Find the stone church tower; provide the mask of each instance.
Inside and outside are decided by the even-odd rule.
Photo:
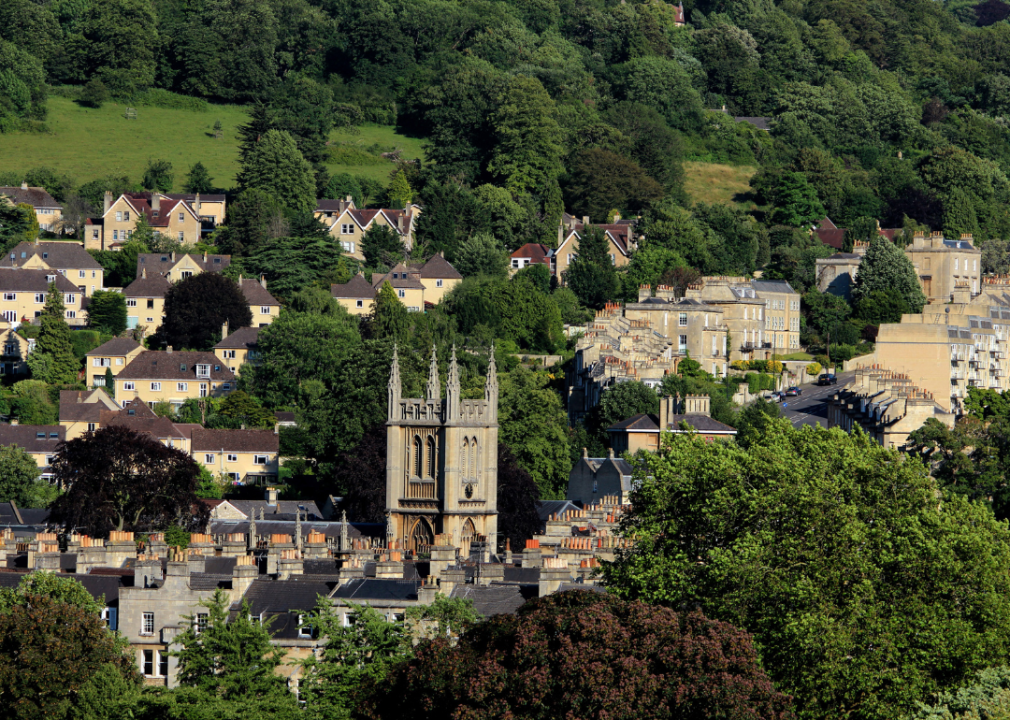
[[[434,347],[425,399],[402,398],[398,359],[395,348],[388,388],[386,507],[388,515],[387,535],[403,547],[417,551],[435,543],[435,534],[450,534],[454,546],[466,549],[477,536],[492,537],[497,534],[497,509],[498,385],[493,349],[491,355],[483,400],[462,400],[458,367],[454,348],[449,366],[444,400],[442,394]]]

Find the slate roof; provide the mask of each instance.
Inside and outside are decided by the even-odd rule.
[[[334,212],[341,213],[347,206],[346,200],[334,199],[317,199],[316,203],[315,212]]]
[[[88,356],[125,356],[140,347],[139,343],[130,338],[119,338],[117,337],[110,340],[91,351],[85,354]]]
[[[376,296],[376,291],[365,279],[363,274],[359,273],[352,278],[347,284],[331,284],[331,296],[335,298],[366,299],[372,299]]]
[[[493,583],[485,587],[467,584],[454,586],[450,597],[472,601],[474,609],[481,615],[485,617],[506,614],[514,614],[526,601],[539,597],[539,587],[531,584],[522,585]]]
[[[13,268],[0,268],[0,291],[9,292],[47,292],[49,285],[48,276],[54,275],[57,289],[65,293],[80,293],[79,288],[61,274],[54,270]]]
[[[769,122],[770,118],[766,117],[747,117],[742,116],[738,117],[734,117],[735,122],[740,122],[747,123],[761,130],[766,131],[770,130]]]
[[[48,521],[50,510],[46,508],[23,508],[18,510],[26,525],[43,525]]]
[[[278,500],[276,505],[270,505],[264,500],[247,500],[230,499],[223,501],[230,504],[248,517],[255,510],[258,519],[260,508],[264,511],[265,521],[269,521],[276,515],[290,516],[292,522],[300,506],[304,514],[307,511],[309,520],[305,521],[303,516],[303,536],[307,536],[309,529],[305,523],[323,520],[323,515],[313,500]]]
[[[165,196],[175,200],[183,200],[189,203],[194,203],[198,194],[190,193],[165,193]],[[200,200],[208,202],[224,202],[227,196],[224,194],[199,194]]]
[[[249,278],[242,278],[240,287],[245,298],[248,304],[254,306],[280,306],[280,304],[267,290],[259,281]]]
[[[59,409],[59,422],[91,422],[98,423],[100,419],[100,413],[104,410],[109,410],[102,402],[86,402],[82,401],[93,391],[70,391],[64,390],[60,392]]]
[[[122,411],[111,411],[105,410],[100,413],[100,422],[103,427],[124,427],[139,433],[148,434],[158,439],[185,440],[185,435],[166,417],[143,417],[131,416]]]
[[[12,186],[0,186],[0,195],[6,196],[12,200],[15,204],[23,203],[32,205],[35,209],[44,208],[58,208],[62,209],[63,205],[53,198],[44,188],[36,187],[29,187],[25,188]]]
[[[0,502],[0,526],[19,525],[25,524],[25,520],[14,502],[6,501],[8,502]]]
[[[293,575],[287,580],[278,580],[262,577],[255,579],[243,598],[249,602],[251,614],[302,611],[311,611],[315,606],[319,595],[328,596],[340,581],[336,576],[331,577],[307,575]],[[278,629],[276,623],[271,626],[271,632]]]
[[[196,364],[210,365],[210,381],[233,381],[236,376],[213,353],[196,351],[144,351],[123,368],[117,376],[117,379],[141,379],[191,381],[196,382]],[[200,382],[209,379],[200,377]]]
[[[779,293],[786,293],[797,294],[795,290],[791,287],[787,281],[781,280],[752,280],[751,285],[756,292]]]
[[[54,453],[58,445],[65,440],[66,429],[58,425],[17,425],[1,424],[0,429],[0,446],[19,446],[29,453]]]
[[[122,401],[122,413],[126,416],[130,417],[151,418],[158,417],[148,405],[139,399],[130,399]]]
[[[622,474],[622,476],[629,477],[633,476],[633,469],[629,463],[622,458],[616,457],[612,458],[584,458],[589,464],[591,468],[594,472],[598,471],[603,464],[607,462],[613,463]]]
[[[128,298],[132,297],[151,298],[164,298],[167,292],[172,286],[171,282],[162,275],[157,273],[152,274],[148,273],[146,277],[141,276],[128,285],[123,291],[123,295]]]
[[[18,244],[3,260],[5,266],[23,266],[28,260],[37,255],[53,269],[89,269],[100,270],[104,268],[81,245],[75,242],[63,241],[50,242],[41,241],[32,243],[26,242]]]
[[[242,349],[252,349],[256,347],[260,328],[244,327],[233,332],[219,342],[213,347],[216,349],[227,349],[231,348]]]
[[[418,582],[405,580],[366,578],[351,579],[337,589],[332,595],[333,600],[350,600],[355,602],[372,601],[412,602],[417,600],[417,592]]]
[[[737,434],[735,429],[706,415],[700,414],[673,414],[667,429],[675,433],[684,431],[679,430],[680,422],[685,422],[700,433]],[[607,432],[635,431],[644,432],[657,432],[659,428],[659,419],[655,415],[639,414],[615,424],[608,428]]]
[[[148,269],[148,274],[155,273],[164,274],[168,272],[181,260],[182,254],[172,253],[147,253],[138,255],[136,276],[140,277],[142,269]],[[188,253],[194,262],[205,272],[220,272],[231,264],[231,255],[217,255]]]
[[[410,266],[409,270],[415,272],[419,272],[422,279],[462,279],[462,276],[439,252],[431,257],[424,264],[415,264]]]
[[[218,452],[222,451],[276,453],[279,449],[279,435],[272,430],[212,429],[194,429],[192,433],[192,452]],[[317,512],[317,516],[321,518],[322,514]]]
[[[536,584],[539,582],[540,568],[525,568],[514,566],[505,565],[503,578],[505,582],[511,583],[528,584]]]
[[[256,519],[257,533],[261,535],[284,534],[294,536],[295,530],[294,511],[283,514],[274,514],[266,509],[264,520]],[[302,522],[303,537],[314,531],[324,534],[328,538],[338,539],[341,534],[341,522],[311,520]],[[353,539],[367,537],[385,537],[385,527],[384,523],[354,523],[348,522],[348,538]],[[250,525],[249,520],[211,519],[212,534],[249,533]],[[232,500],[232,504],[257,501],[242,501]]]
[[[393,288],[402,289],[418,289],[425,290],[424,286],[417,277],[409,277],[413,275],[417,276],[418,270],[409,270],[403,263],[399,263],[391,269],[389,273],[377,277],[378,274],[373,275],[372,286],[377,289],[381,287],[385,282],[389,282]]]
[[[550,519],[551,516],[571,510],[579,510],[582,508],[568,500],[542,500],[536,502],[538,517],[542,523]]]

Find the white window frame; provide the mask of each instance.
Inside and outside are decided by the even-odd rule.
[[[397,292],[400,299],[405,298],[405,290],[401,289],[400,288]]]
[[[205,453],[205,461],[204,459],[205,464],[215,464],[215,454],[211,453]]]
[[[440,287],[439,288],[443,287],[443,280],[441,279],[437,279],[436,282],[436,287]]]
[[[135,383],[130,381],[124,381],[123,388],[124,391],[131,391],[135,390]]]
[[[312,625],[304,624],[305,615],[298,614],[298,638],[311,638],[313,633]]]
[[[237,454],[232,453],[228,453],[226,457],[227,462],[237,462],[238,458]]]
[[[254,455],[254,464],[259,465],[269,465],[269,455]]]
[[[36,293],[35,296],[35,304],[44,304],[45,302],[45,293]]]
[[[150,390],[153,392],[160,392],[162,388],[161,389],[162,383],[160,382],[150,382]]]
[[[211,366],[208,364],[197,364],[195,367],[196,377],[203,379],[209,379],[211,376]]]
[[[180,392],[188,392],[188,383],[184,382],[178,382],[177,385],[177,391]]]
[[[76,311],[74,310],[66,310],[66,318],[69,319],[76,319]]]
[[[209,623],[209,613],[197,613],[194,618],[193,625],[195,634],[198,635],[205,631]]]
[[[129,307],[137,307],[137,300],[133,298],[128,298],[126,301],[126,306]]]
[[[123,215],[122,211],[116,211],[115,214],[115,218],[117,222],[122,222],[123,220]]]
[[[261,306],[260,309],[260,313],[262,314],[269,315],[271,312],[271,308],[268,306]]]
[[[16,293],[11,293],[5,292],[3,297],[4,301],[16,301]]]
[[[86,271],[84,270],[79,270],[79,278],[86,278]]]
[[[142,612],[140,636],[153,636],[155,631],[155,613],[152,611]]]

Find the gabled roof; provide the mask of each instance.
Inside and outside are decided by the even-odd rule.
[[[203,202],[224,202],[227,197],[225,194],[218,194],[170,193],[164,193],[165,196],[174,200],[182,200],[188,203],[195,203],[197,196]]]
[[[680,4],[674,7],[674,20],[675,24],[685,24],[685,14],[682,2]]]
[[[247,517],[254,513],[259,517],[259,511],[262,510],[266,520],[280,519],[281,516],[292,521],[300,510],[303,514],[303,522],[308,523],[317,522],[323,519],[323,515],[313,500],[278,500],[275,505],[271,505],[265,500],[245,500],[231,499],[223,501]],[[307,536],[309,532],[307,524],[303,530],[303,536]],[[214,451],[220,451],[220,447]]]
[[[272,430],[212,429],[194,429],[192,433],[192,452],[217,452],[222,451],[276,453],[279,449],[279,435]]]
[[[114,426],[127,428],[136,432],[148,434],[160,440],[162,439],[183,440],[187,439],[184,433],[177,428],[167,417],[146,417],[130,416],[127,411],[101,411],[100,416],[101,427],[110,427]]]
[[[317,199],[316,203],[315,212],[342,212],[349,207],[346,200],[334,199]]]
[[[155,272],[140,276],[123,290],[123,295],[128,298],[134,298],[138,297],[145,298],[164,298],[167,292],[172,286],[171,282],[160,273]]]
[[[373,275],[372,286],[377,289],[381,287],[385,282],[389,282],[392,287],[399,289],[425,289],[418,276],[419,272],[416,270],[409,269],[403,263],[399,263],[386,274],[379,277],[377,273]]]
[[[471,601],[475,610],[484,617],[506,614],[514,614],[526,602],[539,596],[539,585],[527,584],[492,584],[488,586],[482,586],[470,584],[462,584],[454,587],[450,597],[454,599],[458,598]]]
[[[736,434],[735,429],[706,415],[700,414],[675,414],[670,417],[669,426],[664,429],[676,433],[685,432],[678,427],[683,421],[699,433]],[[660,428],[658,416],[646,414],[639,414],[608,427],[607,432],[658,432]]]
[[[600,228],[608,238],[623,255],[628,255],[628,249],[630,242],[630,236],[632,225],[629,223],[622,222],[610,224],[592,224],[587,227],[591,228]],[[586,228],[582,223],[576,223],[573,230],[568,233],[555,252],[556,255],[574,236],[580,240]]]
[[[182,254],[170,252],[168,253],[146,253],[138,255],[136,277],[140,277],[144,268],[148,271],[148,277],[153,273],[166,274],[182,259]],[[220,255],[188,253],[193,262],[205,272],[220,272],[231,264],[231,255]]]
[[[330,597],[335,600],[351,600],[359,603],[366,600],[375,601],[397,601],[404,602],[417,600],[416,584],[412,582],[404,582],[399,579],[379,579],[366,577],[352,579],[341,585],[334,591]]]
[[[141,347],[137,342],[130,338],[121,338],[117,337],[110,340],[91,351],[85,354],[88,356],[125,356],[137,349]]]
[[[419,272],[421,279],[462,279],[462,275],[447,261],[441,253],[437,253],[428,259],[425,263],[412,265],[409,267],[410,271]]]
[[[540,243],[528,243],[511,253],[511,258],[529,258],[533,264],[540,263],[547,264],[551,249],[544,244]]]
[[[770,118],[766,117],[747,117],[741,116],[739,117],[734,117],[735,121],[749,124],[761,130],[766,131],[770,130],[769,122]]]
[[[285,581],[261,577],[254,580],[243,598],[249,602],[251,614],[257,615],[261,613],[303,611],[308,612],[314,609],[319,595],[327,597],[340,582],[336,575],[331,578],[307,575],[293,576]],[[276,630],[276,623],[272,623],[271,630]]]
[[[44,188],[36,187],[26,187],[0,186],[0,194],[9,198],[16,204],[27,204],[32,205],[34,209],[45,208],[58,208],[62,209],[63,206],[48,193]]]
[[[233,381],[236,377],[226,365],[211,352],[190,351],[144,351],[130,362],[116,377],[120,379],[138,379],[196,381],[196,365],[206,365],[210,367],[210,381]]]
[[[40,241],[31,243],[27,242],[19,244],[8,253],[2,260],[4,266],[23,266],[28,260],[37,255],[50,267],[54,269],[91,269],[100,270],[104,268],[78,243],[65,241],[49,242]]]
[[[381,211],[377,209],[347,209],[346,214],[350,216],[360,227],[364,228],[368,226]]]
[[[252,349],[256,347],[260,328],[244,327],[233,332],[214,346],[215,349]]]
[[[280,306],[280,304],[267,290],[261,281],[248,278],[242,278],[240,288],[248,304],[252,306]]]
[[[130,417],[151,418],[157,417],[152,408],[138,398],[124,400],[122,404],[122,413],[126,416]]]
[[[121,196],[139,213],[144,213],[151,227],[168,227],[172,212],[181,211],[187,213],[198,220],[199,216],[187,202],[179,198],[174,198],[160,194],[158,214],[156,216],[153,207],[153,193],[149,192],[125,193]]]
[[[100,419],[100,414],[103,410],[108,411],[119,406],[100,389],[90,391],[72,391],[64,390],[60,392],[59,405],[59,422],[93,422],[98,423]]]
[[[79,288],[56,270],[49,271],[40,269],[6,268],[0,268],[0,291],[15,292],[19,291],[28,292],[48,292],[49,282],[46,277],[54,276],[57,289],[65,293],[80,293]]]
[[[340,299],[373,299],[377,291],[366,281],[362,273],[357,273],[347,284],[331,284],[331,296]]]
[[[0,445],[5,446],[17,445],[29,453],[51,453],[56,451],[57,445],[65,440],[65,428],[58,425],[17,425],[1,424],[0,429]]]

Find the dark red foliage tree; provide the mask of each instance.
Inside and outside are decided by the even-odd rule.
[[[657,718],[747,720],[792,718],[790,698],[776,691],[760,666],[749,634],[731,625],[708,619],[699,613],[681,614],[666,608],[624,601],[607,594],[583,590],[558,593],[525,604],[515,616],[499,615],[464,632],[455,649],[443,638],[419,645],[416,657],[367,690],[357,716],[363,718],[391,720],[409,715],[416,720],[462,718],[469,720],[578,718],[582,720],[649,720]]]
[[[1010,5],[1000,0],[988,0],[974,6],[974,10],[977,18],[976,23],[978,27],[986,27],[1007,19],[1010,15]]]
[[[350,522],[376,523],[385,522],[386,448],[386,429],[384,425],[378,425],[365,432],[357,446],[352,450],[341,455],[337,464],[336,474],[337,486],[343,494],[342,510],[346,510]]]
[[[503,549],[505,540],[510,540],[512,551],[522,551],[526,540],[540,532],[540,522],[536,504],[539,497],[539,488],[529,473],[518,465],[516,458],[510,449],[500,442],[498,448],[498,525],[500,545]]]
[[[195,495],[200,471],[196,462],[183,451],[166,446],[150,435],[119,426],[108,426],[62,444],[52,465],[55,480],[68,490],[55,501],[51,509],[50,520],[70,530],[86,531],[94,536],[106,536],[110,530],[143,531],[161,530],[175,523],[196,529],[205,523],[209,511]]]
[[[171,346],[179,350],[210,350],[221,338],[222,324],[227,320],[231,332],[252,325],[252,315],[248,302],[236,282],[217,272],[204,272],[182,280],[171,287],[165,295],[165,319],[152,340],[152,347]]]
[[[103,666],[111,664],[126,678],[139,681],[134,664],[117,645],[112,635],[98,617],[80,608],[42,596],[29,596],[26,603],[13,606],[10,611],[0,615],[0,715],[5,718],[28,720],[65,717],[74,703],[78,690]]]

